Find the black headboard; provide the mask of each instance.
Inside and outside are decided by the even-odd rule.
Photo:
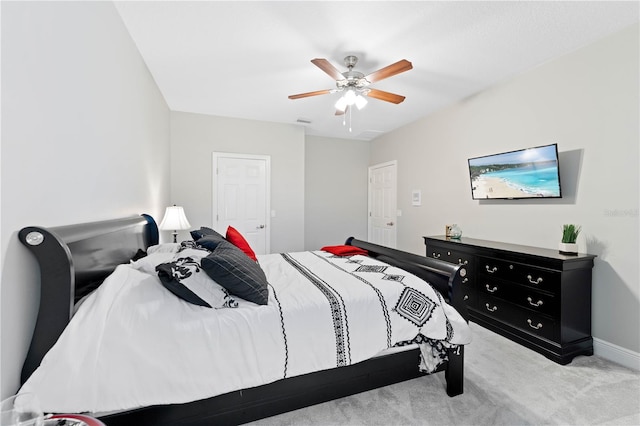
[[[21,379],[23,383],[39,365],[44,355],[53,345],[68,323],[74,311],[74,305],[82,297],[99,286],[106,277],[120,264],[128,262],[150,246],[158,243],[159,237],[157,225],[154,219],[147,214],[119,219],[48,228],[32,226],[23,228],[19,233],[19,239],[35,256],[40,266],[41,282],[40,306],[32,341],[22,371]]]

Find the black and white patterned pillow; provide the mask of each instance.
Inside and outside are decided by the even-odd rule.
[[[237,307],[238,303],[231,297],[226,289],[210,278],[208,274],[203,271],[201,265],[201,259],[210,254],[208,250],[193,248],[185,248],[175,255],[171,262],[161,264],[156,267],[159,279],[164,287],[180,298],[195,305],[213,308]]]
[[[237,247],[227,241],[221,241],[213,252],[201,260],[201,264],[206,273],[215,281],[227,289],[230,293],[248,301],[261,305],[266,305],[268,302],[268,283],[265,275],[259,264],[251,259]]]

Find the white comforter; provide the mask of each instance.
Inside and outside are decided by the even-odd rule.
[[[44,412],[101,412],[130,409],[151,405],[188,402],[301,374],[362,361],[399,342],[412,340],[419,334],[451,344],[467,344],[470,340],[470,331],[462,317],[425,282],[406,272],[364,256],[341,258],[320,251],[259,256],[259,261],[270,284],[268,305],[260,306],[240,300],[238,308],[210,309],[192,305],[179,299],[162,286],[157,277],[122,265],[83,303],[57,342],[20,391],[37,393]]]

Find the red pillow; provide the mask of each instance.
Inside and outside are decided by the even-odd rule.
[[[240,249],[250,258],[255,261],[257,261],[257,258],[254,252],[244,237],[236,229],[229,225],[226,232],[226,239],[231,243]]]
[[[368,255],[368,251],[354,246],[346,245],[338,245],[336,246],[326,246],[320,249],[323,251],[326,251],[335,255],[340,256],[363,255]]]

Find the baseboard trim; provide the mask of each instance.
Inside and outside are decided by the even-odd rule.
[[[640,353],[636,352],[630,350],[611,343],[597,338],[593,338],[594,354],[601,357],[629,368],[640,371]]]

